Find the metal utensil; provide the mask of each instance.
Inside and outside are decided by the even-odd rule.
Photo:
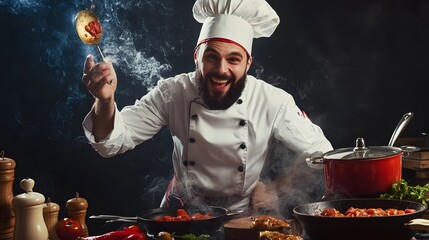
[[[388,144],[388,146],[393,146],[393,145],[398,137],[411,120],[413,116],[413,113],[411,112],[407,112],[409,113],[405,113],[400,120],[393,133]]]
[[[101,26],[97,17],[94,13],[89,10],[82,10],[77,14],[75,19],[76,27],[76,31],[80,39],[86,44],[95,45],[103,61],[105,61],[105,58],[98,44],[101,39],[102,35],[102,31]],[[95,26],[95,28],[92,27]]]

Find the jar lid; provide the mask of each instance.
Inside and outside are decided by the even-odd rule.
[[[14,197],[12,201],[13,206],[16,207],[25,207],[44,204],[45,200],[45,198],[42,194],[35,192],[33,192],[33,188],[35,184],[34,180],[30,178],[25,179],[21,180],[20,185],[21,187],[25,192]]]
[[[66,206],[67,210],[72,212],[77,211],[86,210],[88,207],[88,203],[86,199],[79,197],[79,193],[77,191],[75,197],[70,199],[66,202]]]
[[[368,160],[384,158],[396,155],[402,153],[403,151],[401,148],[388,146],[384,146],[366,147],[365,142],[363,138],[357,138],[356,142],[356,146],[353,148],[342,148],[330,151],[324,154],[323,158],[329,160]]]
[[[0,151],[0,170],[13,170],[15,168],[16,164],[14,160],[10,158],[4,157],[4,150]]]
[[[43,213],[52,213],[59,212],[60,208],[60,207],[57,203],[51,202],[50,198],[48,196],[48,199],[46,203],[44,205],[43,209]]]

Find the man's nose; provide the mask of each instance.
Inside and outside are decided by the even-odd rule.
[[[219,61],[218,68],[219,73],[227,73],[228,71],[228,63],[226,59],[222,59]]]

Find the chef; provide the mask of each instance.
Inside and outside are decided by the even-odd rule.
[[[171,132],[174,148],[172,156],[174,175],[167,189],[161,206],[206,204],[225,207],[232,211],[249,209],[251,207],[264,207],[272,200],[267,193],[267,188],[260,180],[260,175],[274,138],[280,141],[288,148],[301,156],[310,156],[331,150],[332,146],[318,126],[312,123],[308,117],[297,107],[292,96],[285,91],[247,74],[252,62],[252,38],[270,37],[279,23],[279,17],[265,0],[196,0],[193,9],[194,18],[203,25],[194,52],[195,71],[181,74],[158,82],[157,86],[132,105],[124,107],[120,112],[116,106],[114,93],[117,87],[117,77],[110,61],[95,64],[92,56],[88,56],[84,66],[83,81],[89,91],[95,98],[95,103],[83,122],[84,133],[98,153],[105,157],[111,157],[131,149],[155,135],[163,126],[167,126]]]

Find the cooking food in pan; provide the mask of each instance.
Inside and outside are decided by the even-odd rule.
[[[416,210],[414,209],[410,209],[408,208],[404,210],[400,210],[393,208],[391,208],[384,210],[380,208],[357,208],[351,207],[348,209],[343,213],[342,213],[338,210],[334,208],[326,208],[321,211],[321,213],[317,214],[317,215],[325,217],[369,217],[386,216],[390,216],[408,214],[416,212]]]
[[[171,215],[160,216],[156,217],[155,221],[169,221],[167,222],[176,221],[185,221],[196,220],[209,219],[213,217],[213,215],[212,213],[208,213],[202,214],[204,213],[197,212],[192,215],[188,215],[190,214],[184,209],[179,209],[177,211],[176,210],[177,216],[169,216]]]
[[[414,234],[410,228],[410,221],[423,217],[427,207],[421,203],[409,201],[380,199],[343,199],[328,201],[323,201],[304,204],[296,207],[293,210],[294,215],[301,224],[307,237],[314,239],[363,240],[361,239],[370,240],[390,239],[399,240],[410,240]],[[416,211],[408,214],[376,217],[323,217],[318,215],[323,209],[330,208],[334,208],[342,212],[344,212],[352,206],[356,208],[377,208],[388,209],[392,208],[397,209],[415,209]]]
[[[260,234],[259,240],[304,240],[302,237],[290,234],[281,233],[276,231],[261,231]]]

